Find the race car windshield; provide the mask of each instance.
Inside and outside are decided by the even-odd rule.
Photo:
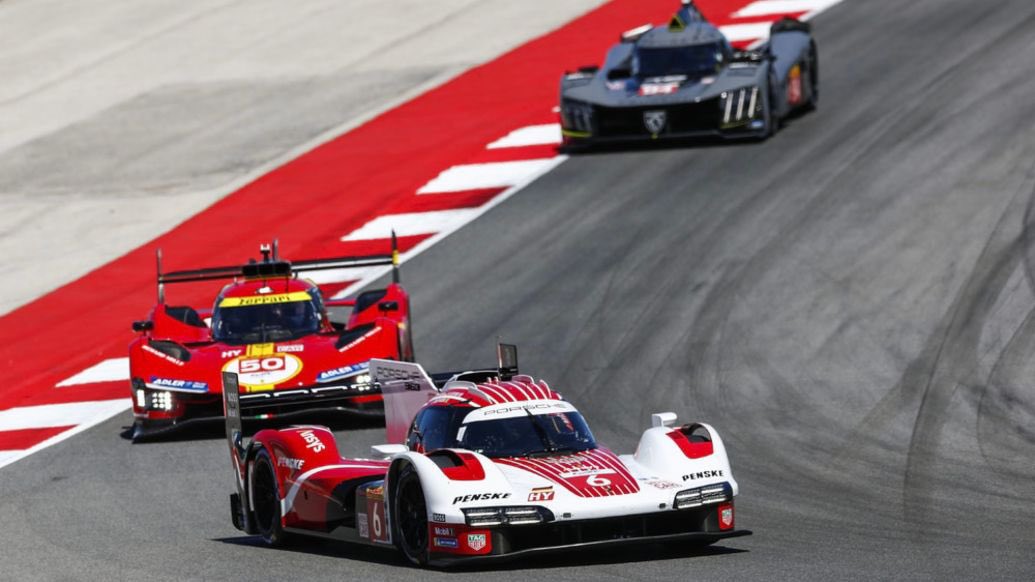
[[[719,71],[726,57],[725,51],[720,43],[679,47],[653,48],[637,48],[633,62],[633,70],[636,77],[647,78],[671,76],[685,76],[694,77],[714,74]]]
[[[589,428],[579,412],[569,411],[549,414],[525,415],[508,418],[470,422],[461,427],[458,434],[458,446],[495,458],[574,452],[595,449],[597,445]]]
[[[212,332],[214,340],[230,344],[261,343],[292,340],[317,332],[320,328],[319,311],[313,301],[304,300],[256,305],[217,306],[212,319]]]

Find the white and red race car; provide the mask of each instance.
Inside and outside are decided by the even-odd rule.
[[[295,534],[377,545],[395,545],[413,564],[444,566],[472,560],[498,559],[554,550],[635,542],[708,543],[751,533],[734,527],[734,499],[738,491],[721,438],[713,428],[701,422],[675,427],[675,413],[652,414],[652,426],[644,432],[634,455],[618,455],[598,445],[579,411],[542,381],[518,374],[514,347],[501,345],[499,369],[451,374],[436,382],[416,363],[372,359],[369,371],[384,393],[389,445],[373,446],[374,459],[345,459],[339,455],[333,434],[325,427],[303,426],[259,432],[249,443],[242,437],[235,374],[224,374],[227,429],[238,489],[230,498],[235,526],[276,546]]]

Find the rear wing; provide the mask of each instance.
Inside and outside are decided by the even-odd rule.
[[[279,242],[275,239],[272,244],[264,244],[259,247],[263,259],[258,262],[253,261],[243,265],[211,267],[167,272],[163,272],[162,264],[163,256],[161,248],[156,250],[156,260],[158,296],[159,303],[164,303],[164,286],[168,284],[231,279],[239,277],[288,277],[307,272],[336,269],[360,268],[392,265],[392,282],[399,283],[399,254],[396,233],[391,231],[391,253],[383,255],[350,256],[292,261],[282,260],[279,255]]]
[[[417,413],[430,399],[439,394],[449,382],[460,381],[477,383],[493,379],[509,380],[518,374],[517,346],[503,343],[497,345],[497,369],[490,369],[428,374],[420,364],[393,360],[373,359],[368,363],[372,383],[380,387],[384,402],[386,433],[386,444],[400,444],[405,441],[410,427]]]

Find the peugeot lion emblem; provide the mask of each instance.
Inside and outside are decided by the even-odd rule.
[[[657,136],[665,127],[667,120],[667,113],[663,110],[653,110],[651,111],[644,111],[643,116],[644,124],[646,128],[653,136]]]

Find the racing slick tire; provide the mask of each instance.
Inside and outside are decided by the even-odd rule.
[[[418,566],[427,566],[429,559],[429,544],[427,506],[419,475],[413,466],[407,463],[398,472],[398,485],[395,486],[392,510],[392,520],[393,534],[397,546],[411,563]]]
[[[252,465],[250,484],[250,495],[253,505],[251,509],[256,528],[264,541],[271,546],[283,546],[290,540],[289,536],[283,529],[281,519],[281,498],[274,464],[265,449],[260,449]]]
[[[810,43],[807,68],[809,87],[809,98],[803,108],[806,111],[813,111],[817,108],[819,96],[819,66],[818,55],[815,43]]]

